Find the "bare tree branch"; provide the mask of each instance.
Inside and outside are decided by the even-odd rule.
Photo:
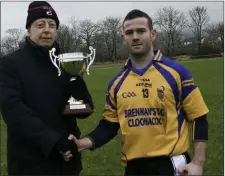
[[[207,8],[203,7],[202,7],[197,6],[190,10],[189,11],[189,15],[191,19],[191,21],[189,25],[190,28],[192,28],[192,31],[195,36],[197,40],[198,47],[198,51],[200,50],[202,42],[203,37],[203,33],[204,27],[208,24],[209,20],[209,17],[207,13]]]
[[[8,29],[6,32],[7,36],[4,37],[1,42],[1,51],[6,54],[14,51],[20,48],[21,44],[21,43],[24,39],[24,31],[21,29],[15,28],[11,28],[13,29]]]
[[[156,14],[155,23],[164,34],[166,38],[168,50],[167,51],[167,55],[170,55],[170,49],[172,45],[172,53],[176,52],[175,51],[175,48],[177,41],[180,37],[179,37],[185,27],[187,27],[187,19],[183,12],[178,11],[180,10],[175,9],[172,7],[164,7],[160,9],[159,9]]]

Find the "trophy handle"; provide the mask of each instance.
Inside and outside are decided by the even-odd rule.
[[[55,48],[51,48],[53,49],[49,51],[50,58],[54,66],[57,68],[58,72],[58,76],[62,75],[61,74],[61,72],[60,68],[58,67],[60,67],[60,63],[59,61],[59,66],[56,64],[56,59],[59,57],[55,55],[56,48],[55,50]],[[54,56],[54,60],[53,60],[52,56]]]
[[[86,71],[88,75],[90,74],[89,71],[90,66],[93,64],[95,57],[96,53],[96,49],[95,49],[91,46],[89,46],[89,50],[91,50],[91,52],[86,58],[90,57],[90,62],[89,63],[87,62],[88,63],[87,66]]]

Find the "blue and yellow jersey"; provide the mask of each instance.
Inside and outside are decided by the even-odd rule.
[[[104,119],[111,122],[119,122],[122,135],[122,153],[121,157],[122,163],[135,158],[150,157],[165,155],[178,155],[187,151],[189,147],[188,122],[196,118],[208,113],[208,109],[204,101],[199,89],[194,83],[193,78],[187,68],[180,64],[165,57],[163,57],[159,50],[158,50],[150,63],[144,68],[139,70],[132,68],[130,58],[120,72],[113,78],[109,84],[106,99],[104,115]]]

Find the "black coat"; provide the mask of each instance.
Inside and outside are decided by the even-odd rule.
[[[79,173],[82,169],[80,153],[76,156],[68,163],[64,162],[61,154],[55,153],[54,155],[50,155],[55,145],[60,138],[67,135],[72,134],[79,138],[80,136],[80,131],[77,125],[76,117],[68,116],[63,115],[64,107],[71,94],[76,98],[84,100],[84,102],[89,104],[93,108],[92,98],[83,79],[79,77],[76,81],[70,82],[70,75],[64,73],[59,77],[57,70],[52,63],[49,56],[49,51],[36,45],[27,39],[24,47],[5,57],[0,60],[0,108],[2,116],[7,126],[7,157],[8,171],[9,175],[14,174],[30,175],[53,174],[61,175],[67,173]],[[91,114],[87,114],[79,117],[84,119]]]

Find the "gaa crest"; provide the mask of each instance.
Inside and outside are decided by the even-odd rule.
[[[164,101],[165,95],[164,96],[165,87],[163,86],[159,87],[161,88],[157,88],[157,94],[158,98],[162,101]]]

